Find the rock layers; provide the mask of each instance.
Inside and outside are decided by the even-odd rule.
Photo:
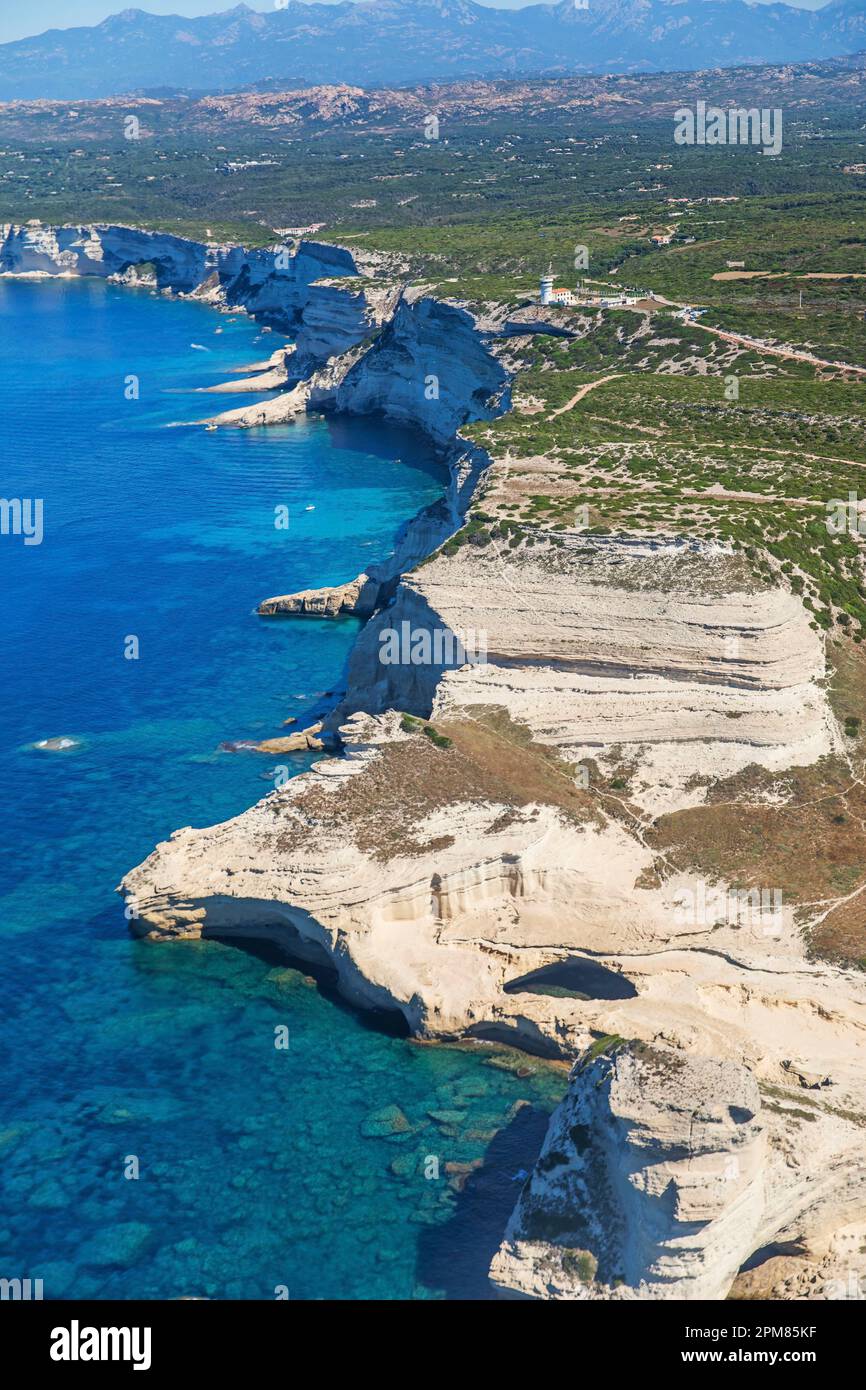
[[[864,1181],[853,1180],[860,1126],[842,1118],[812,1123],[814,1146],[803,1146],[792,1104],[767,1106],[752,1072],[735,1062],[690,1057],[680,1052],[608,1040],[605,1052],[576,1066],[568,1095],[553,1117],[539,1161],[524,1188],[491,1271],[493,1282],[510,1297],[598,1300],[714,1298],[731,1286],[740,1266],[755,1249],[798,1234],[807,1224],[815,1244],[822,1223],[832,1232],[846,1208],[862,1211]],[[865,1263],[853,1240],[825,1262],[819,1287],[823,1296],[844,1297],[830,1287],[834,1278],[843,1289],[847,1275]],[[810,1261],[789,1258],[785,1273],[793,1284]],[[792,1163],[792,1150],[807,1148]],[[850,1234],[863,1238],[857,1222]]]
[[[296,385],[255,410],[274,420],[308,408],[380,413],[421,428],[444,448],[452,476],[447,496],[403,527],[392,559],[341,585],[263,600],[261,614],[355,614],[366,618],[349,665],[347,692],[322,728],[287,738],[342,739],[342,757],[326,757],[242,815],[215,827],[179,830],[122,880],[135,931],[155,937],[271,937],[297,959],[330,967],[350,1001],[399,1013],[418,1037],[502,1040],[575,1063],[567,1091],[492,1266],[492,1283],[506,1297],[605,1299],[750,1297],[773,1288],[792,1298],[832,1287],[842,1267],[859,1281],[866,1203],[862,1156],[866,1111],[866,979],[809,956],[803,931],[828,902],[800,902],[735,870],[728,843],[714,843],[719,808],[787,807],[786,776],[846,758],[828,696],[823,643],[800,600],[719,543],[525,530],[510,543],[463,524],[475,497],[494,494],[505,465],[459,437],[462,425],[507,411],[521,341],[550,327],[536,313],[468,305],[369,277],[351,252],[304,242],[292,249],[293,273],[276,272],[271,254],[205,246],[127,229],[4,229],[0,268],[13,273],[125,273],[133,264],[153,263],[159,285],[244,307],[294,335]],[[739,1273],[761,1251],[794,1264]],[[260,423],[243,410],[218,417],[226,425]],[[409,641],[398,660],[387,657],[395,634]],[[791,838],[787,860],[813,851]]]
[[[257,611],[262,616],[311,615],[322,616],[337,616],[341,614],[368,615],[374,610],[378,587],[367,574],[361,574],[356,579],[345,585],[301,591],[291,594],[269,598],[261,602]]]
[[[146,280],[162,290],[192,295],[219,306],[242,307],[270,326],[291,334],[298,327],[314,293],[310,287],[327,276],[357,277],[363,268],[356,254],[337,246],[305,240],[250,251],[238,245],[200,242],[170,234],[109,224],[51,227],[37,223],[24,225],[0,224],[0,273],[11,275],[119,278],[141,283],[136,267],[153,267]],[[370,325],[362,310],[344,316],[344,327],[337,340],[342,350],[362,340]],[[316,329],[312,328],[307,357],[316,352]],[[322,298],[328,302],[334,292],[323,289]]]

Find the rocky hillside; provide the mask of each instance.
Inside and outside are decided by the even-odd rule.
[[[452,141],[466,128],[482,128],[502,118],[525,125],[536,122],[553,137],[563,118],[575,122],[568,134],[595,118],[604,129],[659,119],[669,121],[677,106],[704,101],[726,107],[731,103],[784,108],[786,121],[808,116],[817,109],[858,106],[866,83],[866,56],[862,51],[850,57],[739,67],[735,73],[719,68],[594,76],[529,77],[520,79],[457,79],[435,85],[364,88],[343,82],[283,86],[276,90],[230,89],[222,93],[196,96],[167,91],[146,95],[108,96],[87,100],[52,98],[7,99],[0,108],[4,134],[25,143],[71,145],[98,140],[111,147],[125,118],[134,114],[140,122],[142,138],[179,142],[273,134],[281,137],[329,131],[405,133],[422,138],[427,120],[435,111],[444,137]],[[237,163],[227,160],[222,168],[237,172]]]

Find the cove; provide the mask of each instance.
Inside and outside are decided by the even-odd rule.
[[[270,759],[219,747],[276,736],[288,716],[308,725],[340,684],[358,624],[355,619],[261,622],[253,610],[268,595],[343,581],[390,552],[398,525],[444,491],[445,469],[419,438],[375,420],[308,419],[291,426],[240,432],[165,428],[212,413],[217,398],[192,393],[269,354],[283,341],[240,315],[91,281],[0,282],[0,402],[3,412],[2,496],[44,499],[44,536],[39,546],[0,536],[4,679],[0,696],[4,860],[0,888],[0,1027],[6,1063],[0,1105],[0,1276],[44,1279],[44,1298],[274,1298],[285,1287],[291,1299],[486,1297],[486,1268],[565,1082],[562,1072],[502,1050],[419,1046],[352,1012],[278,957],[210,942],[159,944],[131,939],[114,887],[122,873],[180,825],[204,825],[239,813],[269,790]],[[126,399],[124,381],[138,376],[139,399]],[[289,528],[274,527],[276,507],[288,507]],[[292,754],[291,768],[303,771],[313,755]],[[273,1046],[279,1026],[288,1028],[289,1048]],[[441,1176],[424,1177],[431,1155]],[[124,659],[132,635],[139,659]]]

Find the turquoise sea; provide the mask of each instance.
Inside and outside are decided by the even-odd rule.
[[[0,729],[3,804],[0,894],[0,1277],[43,1278],[45,1298],[272,1298],[286,1290],[292,1299],[487,1297],[486,1267],[564,1083],[560,1072],[513,1053],[417,1045],[356,1014],[274,955],[212,943],[155,944],[131,939],[114,888],[123,873],[177,826],[207,824],[239,812],[269,790],[268,759],[219,745],[275,735],[289,714],[308,722],[341,685],[355,620],[263,622],[253,612],[263,596],[347,579],[391,550],[398,524],[442,493],[445,471],[419,439],[380,422],[313,419],[295,426],[240,432],[167,427],[250,399],[193,394],[280,346],[280,337],[198,305],[90,281],[33,283],[0,280],[0,390],[3,498],[43,498],[44,536],[40,546],[0,535],[3,648]],[[58,736],[75,740],[66,751],[38,751],[33,743]],[[278,1023],[290,1029],[288,1050],[273,1047]],[[289,508],[288,530],[273,524],[280,507]],[[140,397],[127,399],[134,374]]]

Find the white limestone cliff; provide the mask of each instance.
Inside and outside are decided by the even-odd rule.
[[[838,747],[838,734],[821,686],[825,671],[823,646],[799,600],[782,590],[756,587],[733,554],[715,545],[686,553],[677,543],[662,549],[577,537],[567,550],[541,546],[516,558],[506,547],[465,545],[455,556],[438,556],[401,580],[393,605],[373,619],[360,635],[349,664],[349,691],[342,713],[360,708],[375,713],[395,707],[426,716],[472,705],[499,706],[568,759],[603,758],[614,745],[640,764],[632,799],[655,812],[688,804],[687,786],[699,775],[728,776],[753,763],[772,769],[813,762]],[[413,630],[443,630],[482,638],[487,660],[455,671],[464,662],[385,665],[379,660],[383,631],[407,622]]]
[[[456,545],[420,564],[461,526],[474,493],[496,464],[458,436],[465,421],[489,418],[510,408],[509,342],[544,325],[533,315],[469,307],[366,274],[370,267],[345,248],[301,241],[285,257],[121,227],[0,228],[0,274],[122,276],[152,264],[159,289],[240,307],[295,338],[288,362],[265,364],[288,386],[262,405],[217,416],[221,424],[252,425],[311,409],[380,414],[422,429],[446,451],[452,478],[445,498],[402,527],[393,558],[338,586],[265,600],[262,611],[370,614],[351,659],[347,694],[323,733],[339,725],[345,747],[228,823],[177,832],[122,880],[136,932],[147,936],[272,937],[295,958],[330,966],[344,995],[360,1006],[396,1010],[419,1037],[500,1039],[579,1063],[491,1272],[503,1294],[545,1298],[724,1297],[747,1257],[772,1241],[828,1250],[866,1217],[859,1148],[866,1117],[866,986],[862,976],[808,958],[796,914],[786,902],[772,928],[717,913],[689,920],[677,908],[694,883],[651,849],[652,817],[700,804],[710,784],[755,765],[776,772],[836,754],[841,741],[826,697],[823,647],[799,600],[781,588],[759,587],[724,548],[677,541],[533,537],[533,546]],[[403,625],[427,635],[483,633],[483,660],[382,661],[383,635]],[[535,971],[576,970],[582,987],[557,994],[532,988]],[[623,763],[630,769],[627,796],[606,785],[605,771]],[[605,1056],[586,1056],[606,1036],[630,1041]]]
[[[357,256],[343,247],[303,239],[289,244],[249,250],[237,245],[199,241],[162,232],[112,224],[51,227],[37,222],[24,225],[0,224],[0,275],[124,278],[139,265],[153,265],[158,289],[195,296],[216,306],[242,307],[264,323],[291,334],[299,326],[311,300],[317,298],[316,282],[331,276],[358,277],[362,269]],[[368,315],[363,296],[353,295],[354,310],[341,319],[332,311],[335,349],[342,351],[363,339],[381,311],[381,294],[374,293],[375,306]],[[304,355],[306,361],[315,356],[321,328],[313,328]],[[322,287],[321,297],[326,305],[333,301],[334,290]]]
[[[523,1189],[490,1273],[495,1286],[508,1297],[580,1300],[713,1299],[728,1289],[753,1251],[809,1229],[814,1243],[823,1223],[827,1236],[843,1221],[846,1208],[862,1212],[865,1179],[857,1171],[860,1125],[843,1115],[804,1123],[795,1097],[766,1106],[753,1072],[735,1063],[612,1039],[575,1066],[567,1096],[553,1116],[539,1160]],[[836,1275],[866,1268],[863,1252],[849,1246],[836,1265]]]

